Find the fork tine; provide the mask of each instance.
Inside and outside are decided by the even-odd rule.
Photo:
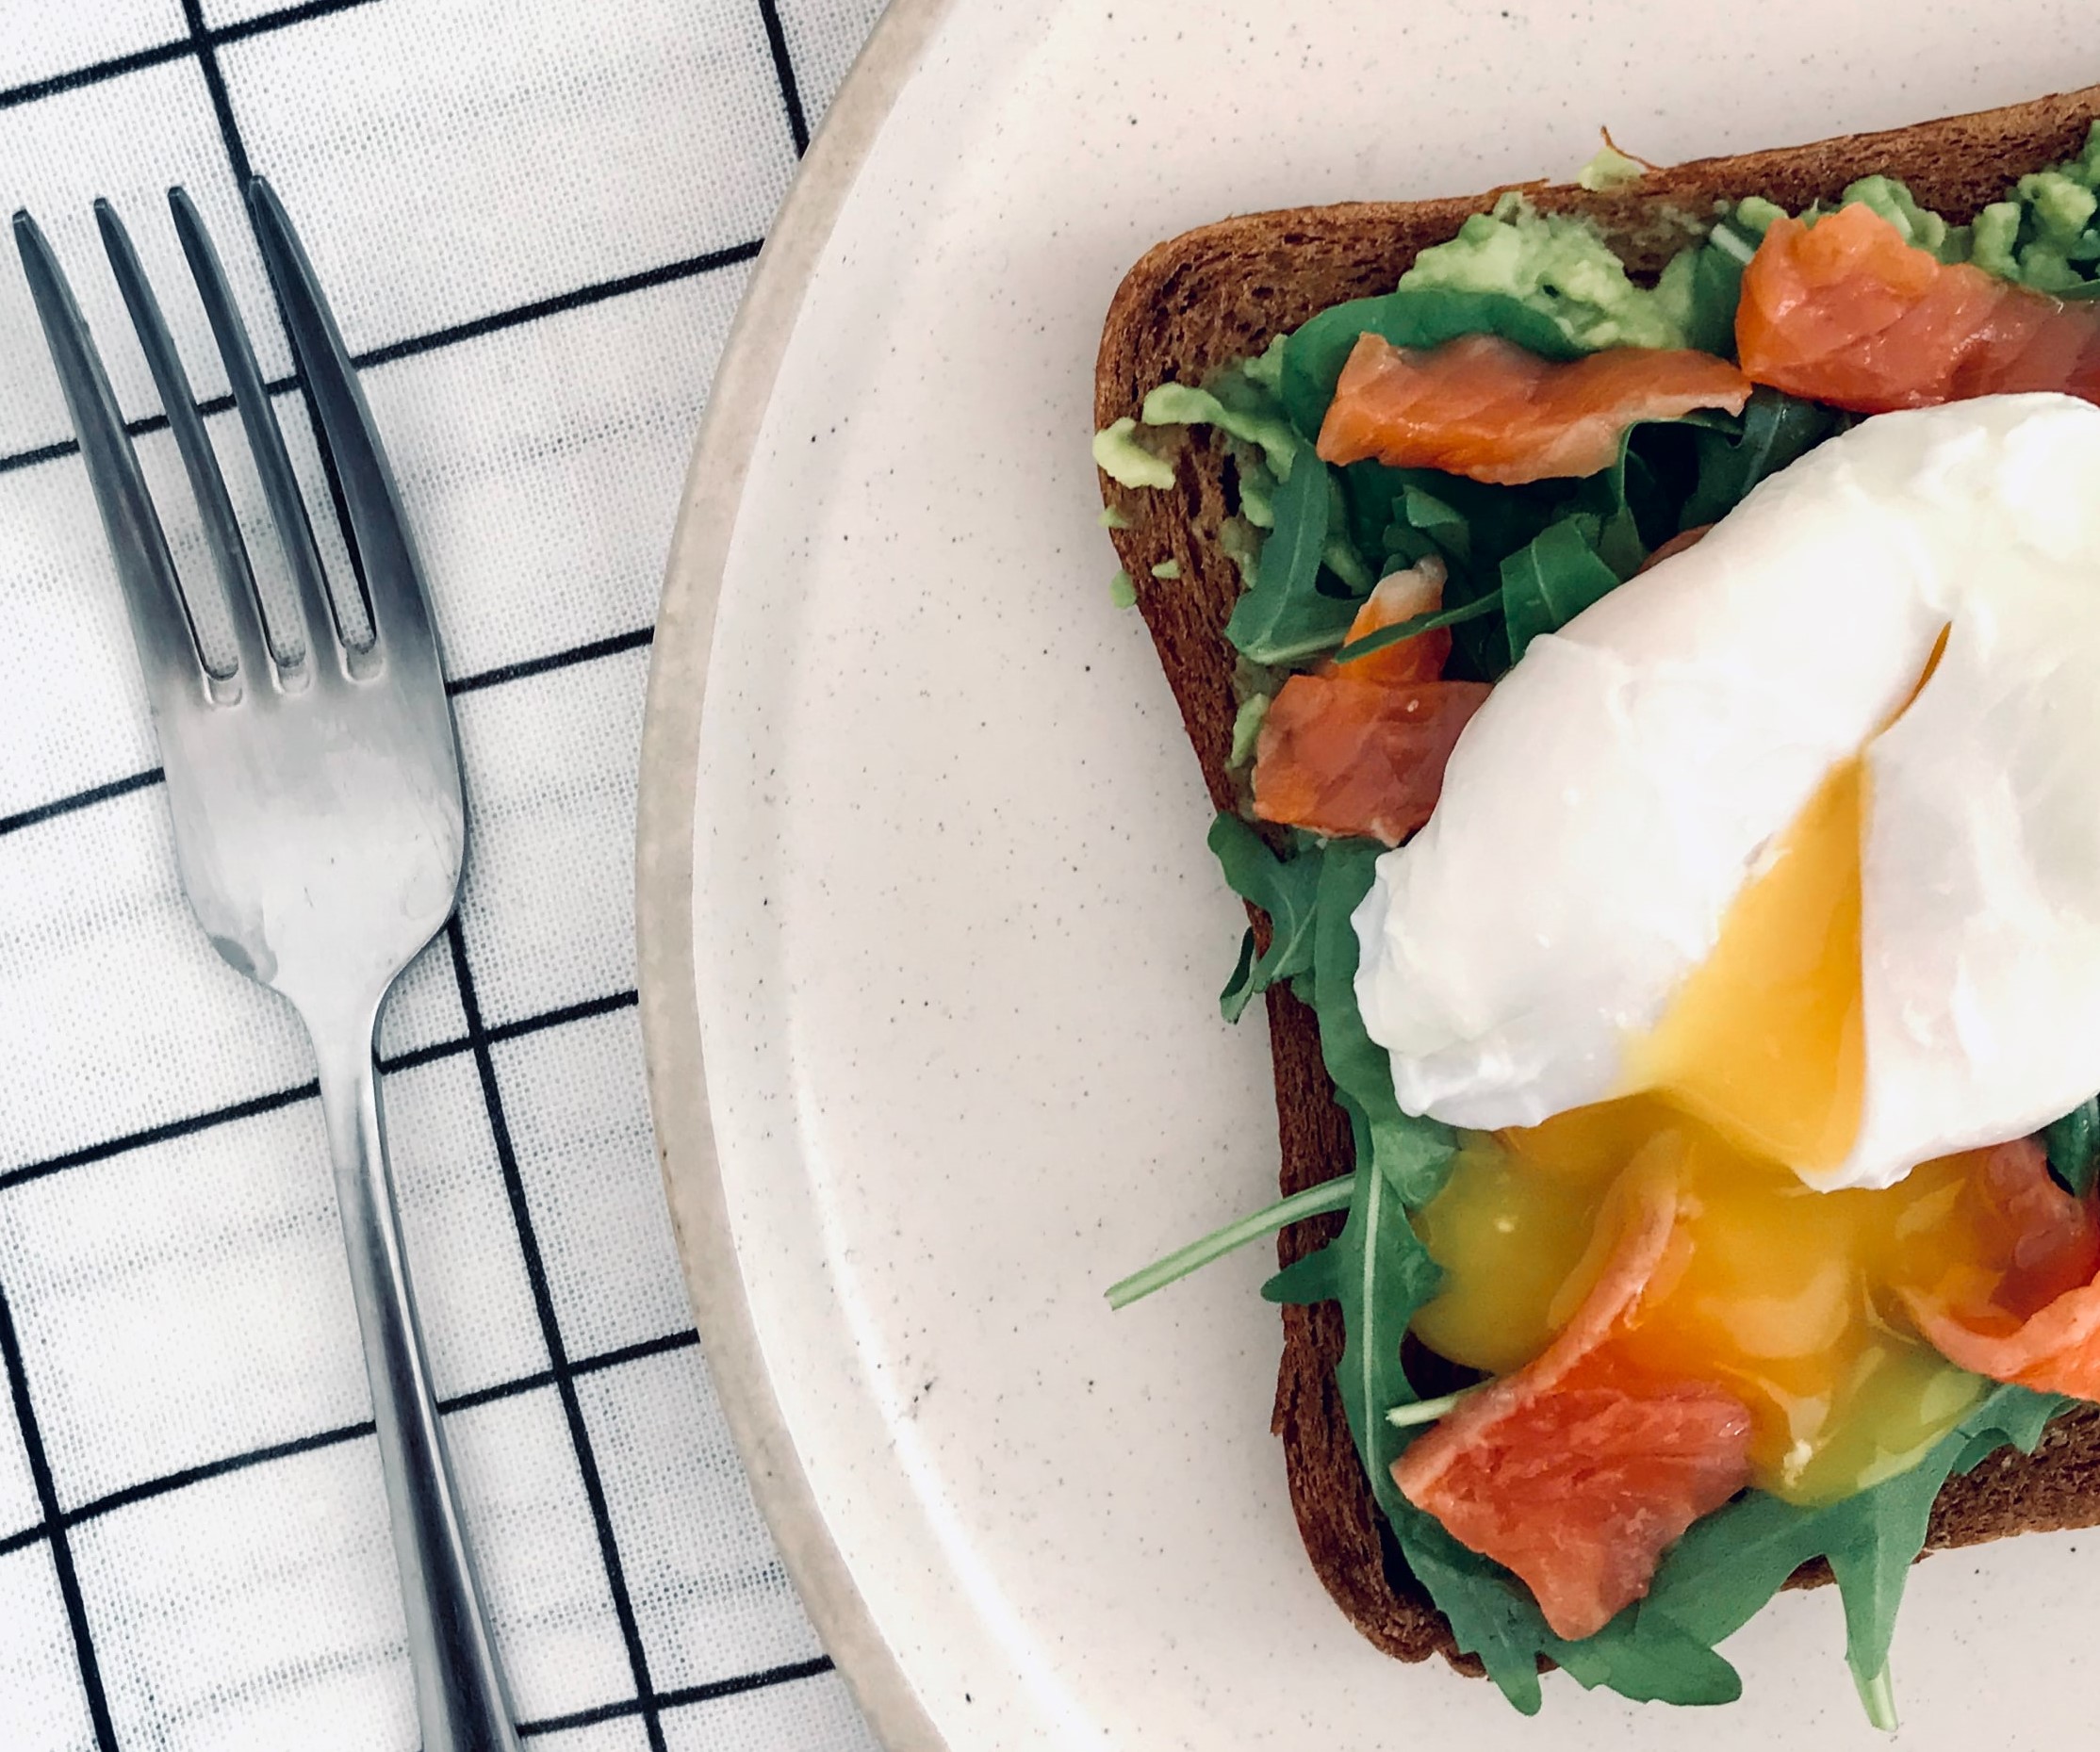
[[[125,600],[150,699],[156,714],[185,703],[202,704],[211,697],[210,682],[169,548],[99,355],[57,258],[36,221],[24,209],[12,217],[16,244],[89,473]]]
[[[312,400],[322,443],[334,460],[353,542],[360,554],[375,632],[383,647],[391,641],[398,656],[418,648],[436,665],[435,636],[422,572],[393,477],[341,336],[289,218],[268,180],[255,176],[247,190],[252,221]]]
[[[185,190],[178,187],[168,191],[176,229],[216,339],[282,549],[290,566],[309,660],[317,674],[339,673],[337,623],[302,493],[247,333],[204,221]]]
[[[195,407],[187,375],[156,298],[123,223],[109,201],[97,200],[94,210],[107,253],[156,383],[203,519],[207,542],[219,572],[233,630],[239,667],[253,686],[266,686],[272,673],[272,661],[250,560],[214,450]]]

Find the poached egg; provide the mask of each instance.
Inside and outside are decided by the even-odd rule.
[[[2025,1135],[2074,1107],[2100,1085],[2100,406],[2057,394],[1992,397],[1866,419],[1767,480],[1709,533],[1530,647],[1457,740],[1436,811],[1416,839],[1384,856],[1358,912],[1357,997],[1370,1035],[1387,1050],[1401,1107],[1477,1131],[1527,1126],[1614,1098],[1651,1094],[1819,1191],[1892,1187],[1924,1162]]]

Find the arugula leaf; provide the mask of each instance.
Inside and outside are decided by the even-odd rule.
[[[1304,658],[1339,643],[1355,613],[1355,598],[1327,595],[1317,586],[1324,550],[1328,548],[1334,507],[1328,468],[1308,457],[1277,489],[1273,504],[1276,524],[1262,547],[1252,586],[1240,597],[1226,626],[1226,636],[1239,650],[1257,663],[1281,664]]]
[[[1544,1654],[1586,1688],[1606,1687],[1634,1700],[1699,1705],[1732,1703],[1741,1694],[1741,1678],[1730,1662],[1698,1639],[1667,1623],[1636,1627],[1633,1612],[1621,1614],[1598,1633],[1575,1643],[1561,1639],[1548,1628],[1530,1589],[1501,1566],[1459,1544],[1436,1519],[1405,1502],[1394,1489],[1388,1493],[1397,1509],[1381,1499],[1410,1567],[1449,1620],[1461,1650],[1477,1655],[1511,1704],[1526,1715],[1537,1712],[1541,1699],[1537,1661]]]
[[[1459,1650],[1478,1656],[1510,1704],[1524,1715],[1536,1715],[1543,1702],[1536,1657],[1550,1635],[1534,1600],[1522,1585],[1457,1542],[1436,1520],[1401,1498],[1387,1473],[1380,1498],[1409,1566],[1451,1624]]]
[[[1524,549],[1501,563],[1501,594],[1511,663],[1520,660],[1533,638],[1558,629],[1618,585],[1619,576],[1596,551],[1598,521],[1591,514],[1576,513],[1550,525]]]
[[[1735,358],[1734,328],[1744,270],[1758,240],[1726,220],[1715,226],[1693,257],[1685,324],[1688,346],[1730,359]]]
[[[1755,485],[1846,426],[1846,417],[1836,411],[1761,386],[1754,390],[1732,432],[1715,422],[1694,434],[1699,466],[1698,483],[1682,506],[1678,528],[1688,529],[1714,522],[1736,506]]]
[[[2031,1452],[2049,1417],[2064,1401],[2014,1385],[1997,1386],[1915,1467],[1850,1497],[1825,1505],[1795,1505],[1755,1490],[1695,1524],[1664,1560],[1646,1599],[1613,1622],[1616,1628],[1631,1614],[1634,1638],[1687,1636],[1711,1646],[1750,1620],[1801,1564],[1820,1555],[1829,1559],[1845,1602],[1849,1660],[1864,1696],[1880,1680],[1909,1566],[1922,1549],[1932,1502],[1950,1472],[1968,1469],[2009,1442]]]
[[[1571,1644],[1548,1633],[1543,1650],[1588,1690],[1603,1686],[1637,1702],[1658,1701],[1685,1706],[1720,1706],[1738,1700],[1743,1685],[1737,1670],[1712,1646],[1661,1620],[1638,1635],[1616,1623],[1591,1637]]]
[[[1409,480],[1406,471],[1392,469],[1374,460],[1367,459],[1344,466],[1337,470],[1347,512],[1347,523],[1354,545],[1366,554],[1381,554],[1388,531],[1400,510],[1399,500]]]
[[[1574,512],[1595,517],[1598,532],[1591,546],[1619,582],[1633,575],[1648,551],[1632,501],[1635,493],[1650,483],[1650,470],[1632,447],[1635,434],[1645,429],[1637,425],[1623,433],[1616,455],[1608,467],[1583,480],[1567,501]]]
[[[1887,1665],[1898,1611],[1912,1564],[1925,1546],[1932,1505],[1949,1471],[1965,1472],[2009,1443],[2031,1453],[2051,1416],[2065,1403],[2060,1398],[2006,1384],[1998,1389],[1918,1466],[1848,1500],[1858,1506],[1849,1516],[1831,1515],[1846,1535],[1829,1541],[1828,1555],[1842,1597],[1847,1630],[1846,1658],[1862,1699],[1876,1726],[1891,1731],[1896,1727]]]
[[[1432,550],[1443,556],[1450,569],[1443,621],[1409,624],[1418,632],[1436,623],[1464,629],[1454,638],[1454,677],[1498,680],[1533,635],[1554,628],[1638,568],[1651,548],[1679,532],[1682,502],[1697,484],[1701,462],[1694,441],[1736,439],[1741,424],[1732,415],[1698,410],[1678,420],[1636,423],[1626,432],[1609,467],[1581,480],[1552,479],[1518,487],[1496,486],[1424,469],[1385,471],[1395,519],[1385,532],[1383,547],[1393,564],[1411,564]],[[1538,546],[1542,533],[1571,519],[1592,557],[1612,574],[1610,580],[1574,553],[1568,531]],[[1409,634],[1394,628],[1346,648],[1351,656],[1365,655]],[[1513,561],[1528,577],[1515,597],[1515,621],[1505,585]],[[1484,624],[1499,609],[1506,615],[1503,628]],[[1555,593],[1566,598],[1571,582],[1581,587],[1555,608]]]
[[[1333,655],[1337,664],[1353,662],[1423,632],[1465,623],[1501,610],[1500,594],[1474,599],[1452,608],[1425,613],[1378,630],[1341,646]]]
[[[1591,1637],[1571,1643],[1552,1635],[1525,1586],[1499,1565],[1459,1545],[1435,1521],[1372,1478],[1375,1492],[1410,1567],[1452,1623],[1461,1647],[1480,1657],[1513,1705],[1529,1714],[1539,1707],[1536,1658],[1548,1656],[1586,1687],[1606,1686],[1631,1698],[1689,1705],[1728,1703],[1740,1695],[1740,1677],[1714,1646],[1762,1609],[1801,1564],[1824,1555],[1832,1564],[1846,1615],[1849,1662],[1871,1710],[1887,1698],[1886,1660],[1909,1568],[1923,1546],[1932,1503],[1950,1471],[1969,1469],[2010,1442],[2030,1452],[2061,1400],[2013,1386],[1996,1387],[1918,1466],[1862,1493],[1829,1505],[1799,1507],[1753,1490],[1694,1526],[1665,1560],[1649,1594]]]
[[[1341,1262],[1334,1243],[1329,1243],[1280,1269],[1263,1284],[1259,1293],[1269,1302],[1285,1305],[1309,1305],[1339,1299],[1337,1272]]]
[[[1527,543],[1556,514],[1568,483],[1560,480],[1516,487],[1478,482],[1463,476],[1427,468],[1386,469],[1393,482],[1393,513],[1408,526],[1430,534],[1456,565],[1492,565],[1501,556]],[[1461,524],[1465,532],[1463,542],[1455,537]]]
[[[1846,1629],[1846,1661],[1866,1711],[1875,1727],[1892,1732],[1896,1727],[1888,1673],[1889,1653],[1910,1569],[1924,1547],[1931,1508],[1938,1483],[1893,1495],[1852,1538],[1829,1554],[1834,1580],[1839,1589]]]
[[[1347,594],[1359,600],[1369,594],[1377,580],[1358,550],[1351,533],[1349,507],[1342,472],[1321,466],[1321,472],[1327,476],[1330,501],[1329,532],[1321,551],[1321,563],[1344,587]]]
[[[2043,1133],[2050,1172],[2074,1195],[2082,1198],[2092,1192],[2100,1165],[2100,1096],[2092,1097],[2044,1129]]]
[[[1256,957],[1255,933],[1250,926],[1243,934],[1241,944],[1233,971],[1220,994],[1219,1003],[1222,1015],[1227,1023],[1236,1023],[1254,994],[1253,971]]]
[[[1400,492],[1401,513],[1408,526],[1429,536],[1440,549],[1463,564],[1472,558],[1470,527],[1467,518],[1447,501],[1412,481],[1403,479]]]
[[[1213,821],[1207,843],[1233,892],[1266,913],[1271,921],[1271,947],[1256,958],[1254,955],[1254,933],[1248,931],[1238,966],[1221,997],[1221,1009],[1226,1022],[1236,1022],[1251,999],[1273,984],[1309,972],[1313,966],[1315,909],[1322,859],[1318,852],[1302,852],[1286,860],[1278,858],[1247,823],[1235,814],[1222,812]]]
[[[1388,1470],[1407,1434],[1386,1422],[1386,1409],[1418,1398],[1401,1362],[1403,1339],[1415,1310],[1435,1294],[1443,1275],[1409,1225],[1403,1202],[1366,1147],[1360,1115],[1345,1101],[1360,1147],[1345,1226],[1327,1251],[1336,1256],[1327,1270],[1346,1324],[1347,1339],[1337,1369],[1337,1382],[1351,1431],[1374,1491],[1384,1505],[1402,1502]]]
[[[1389,1466],[1411,1433],[1387,1425],[1385,1412],[1418,1397],[1401,1364],[1402,1341],[1416,1309],[1436,1292],[1442,1275],[1407,1220],[1407,1204],[1431,1198],[1439,1187],[1455,1145],[1447,1127],[1401,1116],[1391,1087],[1389,1066],[1365,1032],[1353,990],[1358,949],[1351,916],[1367,890],[1380,847],[1367,841],[1331,843],[1321,859],[1314,929],[1312,1001],[1320,1024],[1323,1056],[1351,1125],[1355,1155],[1347,1219],[1334,1242],[1273,1276],[1262,1292],[1271,1301],[1297,1302],[1334,1300],[1340,1305],[1348,1336],[1337,1376],[1350,1428],[1374,1493],[1390,1516],[1410,1512],[1390,1480]],[[1379,1109],[1375,1120],[1366,1109],[1365,1100]]]
[[[1336,305],[1313,317],[1291,335],[1284,350],[1281,395],[1291,422],[1306,439],[1316,439],[1347,357],[1363,333],[1376,333],[1396,346],[1423,349],[1470,333],[1492,333],[1550,359],[1567,361],[1583,354],[1553,319],[1510,294],[1474,291],[1444,287],[1420,287]]]
[[[1239,1247],[1300,1220],[1345,1208],[1353,1196],[1354,1181],[1347,1174],[1285,1198],[1261,1210],[1237,1220],[1167,1255],[1109,1287],[1106,1295],[1111,1310],[1119,1310],[1197,1270]]]
[[[1315,902],[1313,1004],[1318,1015],[1323,1060],[1329,1074],[1366,1135],[1380,1173],[1409,1207],[1419,1207],[1439,1191],[1457,1150],[1452,1129],[1436,1121],[1404,1115],[1398,1105],[1388,1054],[1369,1037],[1354,992],[1359,948],[1352,915],[1369,889],[1383,848],[1369,841],[1350,840],[1332,843],[1322,860]]]

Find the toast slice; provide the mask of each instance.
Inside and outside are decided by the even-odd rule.
[[[1146,391],[1169,379],[1194,383],[1341,301],[1389,291],[1420,250],[1452,237],[1465,219],[1492,205],[1501,188],[1471,197],[1293,209],[1226,219],[1157,246],[1127,273],[1107,311],[1096,371],[1095,428],[1138,412]],[[1590,216],[1635,272],[1657,270],[1686,236],[1689,215],[1709,214],[1717,201],[1762,194],[1796,210],[1875,172],[1902,179],[1924,205],[1964,221],[2023,172],[2075,156],[2100,108],[2100,85],[2009,106],[1892,130],[1675,166],[1608,192],[1544,183],[1520,186],[1536,207]],[[1220,544],[1219,526],[1238,506],[1225,442],[1209,428],[1156,428],[1147,440],[1176,463],[1173,488],[1132,491],[1103,476],[1104,502],[1129,521],[1112,536],[1175,697],[1215,807],[1237,806],[1227,764],[1235,714],[1234,653],[1222,631],[1240,589],[1239,573]],[[1479,1674],[1479,1662],[1458,1653],[1448,1626],[1391,1551],[1348,1430],[1334,1375],[1345,1336],[1337,1308],[1283,1308],[1284,1341],[1271,1429],[1282,1440],[1294,1509],[1309,1557],[1330,1593],[1366,1639],[1404,1661],[1442,1653],[1463,1671]],[[1946,1484],[1936,1505],[1928,1549],[1978,1543],[2022,1531],[2100,1525],[2100,1407],[2059,1417],[2031,1459],[2009,1451]],[[1353,1159],[1349,1124],[1331,1096],[1313,1014],[1279,984],[1268,991],[1281,1149],[1281,1188],[1287,1195],[1347,1171]],[[1284,1231],[1278,1255],[1286,1265],[1330,1239],[1342,1219],[1329,1216]],[[1795,1576],[1797,1586],[1829,1580],[1820,1563]],[[1157,579],[1155,565],[1176,564],[1178,577]],[[1267,921],[1254,919],[1264,949]]]

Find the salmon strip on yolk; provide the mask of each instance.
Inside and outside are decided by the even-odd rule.
[[[1406,1449],[1391,1467],[1396,1486],[1412,1504],[1436,1517],[1458,1541],[1501,1564],[1527,1582],[1554,1633],[1572,1640],[1590,1635],[1647,1591],[1661,1555],[1696,1519],[1725,1502],[1749,1481],[1750,1413],[1738,1398],[1712,1383],[1649,1373],[1628,1356],[1623,1341],[1651,1289],[1682,1269],[1680,1185],[1665,1160],[1632,1167],[1616,1188],[1624,1218],[1600,1226],[1600,1240],[1618,1231],[1580,1307],[1549,1347],[1530,1364],[1472,1395]]]
[[[2029,1138],[1993,1150],[1985,1170],[1966,1187],[1960,1218],[1975,1231],[2001,1237],[1998,1250],[2011,1262],[2001,1275],[1979,1269],[1972,1263],[1918,1251],[1899,1264],[1896,1284],[1904,1304],[1920,1330],[1944,1355],[1962,1367],[2001,1381],[2091,1400],[2100,1400],[2100,1224],[2092,1199],[2075,1199],[2050,1176],[2042,1144]]]

